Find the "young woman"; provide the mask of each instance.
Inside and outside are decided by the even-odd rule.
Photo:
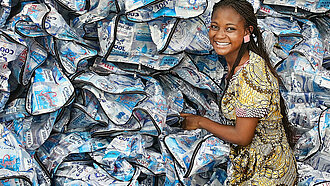
[[[225,92],[221,101],[221,110],[225,117],[233,122],[233,125],[223,125],[210,120],[201,116],[181,113],[181,116],[185,118],[182,124],[183,128],[189,130],[200,128],[205,129],[222,139],[231,143],[231,154],[230,152],[231,165],[228,172],[228,185],[295,185],[297,174],[295,158],[288,142],[286,132],[288,122],[287,121],[284,102],[279,91],[279,77],[276,72],[272,67],[270,63],[269,57],[264,48],[261,34],[257,26],[257,20],[254,14],[252,5],[248,2],[244,0],[223,0],[214,5],[209,33],[210,41],[216,53],[225,57],[228,67],[228,72]]]

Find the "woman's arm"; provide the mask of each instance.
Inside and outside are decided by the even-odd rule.
[[[216,136],[226,141],[239,145],[246,146],[251,143],[255,133],[255,130],[259,120],[258,118],[249,118],[237,117],[235,126],[227,125],[223,125],[204,117],[191,114],[186,114],[182,113],[181,116],[186,119],[182,123],[182,128],[189,130],[193,130],[199,128],[205,129]]]

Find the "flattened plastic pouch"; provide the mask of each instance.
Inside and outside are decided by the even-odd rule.
[[[181,19],[177,19],[168,17],[163,17],[161,18],[160,18],[147,22],[150,30],[152,39],[153,41],[156,45],[158,51],[163,51],[167,48],[171,38],[171,36],[172,38],[176,27],[180,20]]]
[[[74,30],[67,24],[65,20],[59,12],[53,7],[51,7],[48,3],[47,5],[50,11],[44,16],[43,20],[44,20],[42,25],[46,32],[51,35],[58,39],[67,40],[73,40],[78,42],[82,40]]]
[[[141,110],[135,110],[134,113],[134,118],[136,118],[135,120],[141,125],[139,129],[138,133],[143,134],[149,135],[152,136],[159,136],[160,132],[161,134],[161,129],[151,116],[148,113]]]
[[[114,63],[106,61],[105,60],[100,58],[96,58],[92,67],[90,67],[91,70],[99,74],[102,74],[107,75],[112,73],[116,74],[120,74],[125,75],[125,74],[130,75],[128,74],[132,75],[135,74],[135,73],[123,70],[119,66],[114,64]]]
[[[301,36],[301,28],[296,20],[291,21],[290,19],[286,18],[268,17],[261,21],[264,22],[268,25],[268,28],[265,30],[271,30],[274,34],[278,36],[289,35],[293,36],[294,35],[302,37]]]
[[[187,19],[187,18],[196,17],[200,15],[204,12],[207,7],[207,5],[208,1],[204,0],[185,0],[175,1],[169,0],[166,0],[162,1],[153,1],[155,2],[135,10],[131,11],[132,9],[130,8],[126,9],[126,15],[129,20],[139,22],[146,22],[155,19],[159,17],[175,17]],[[133,1],[130,0],[129,1],[125,1],[125,5]]]
[[[288,96],[286,97],[289,103],[289,105],[288,103],[289,108],[293,108],[289,106],[292,104],[296,104],[303,103],[307,105],[309,104],[311,105],[317,102],[318,102],[318,95],[314,92],[306,92],[302,93],[294,92],[282,92],[281,91],[282,95]],[[316,108],[311,108],[314,109]]]
[[[25,108],[25,98],[18,98],[7,104],[2,112],[0,112],[0,122],[15,120],[15,119],[22,118],[29,116]]]
[[[8,102],[10,94],[9,92],[0,91],[0,113],[2,112],[4,108],[6,103]]]
[[[73,103],[72,107],[75,109],[79,109],[84,112],[92,119],[98,122],[103,125],[105,125],[110,122],[97,99],[92,92],[88,91],[89,90],[84,89],[83,94],[83,103],[81,104],[77,103]]]
[[[205,172],[212,169],[215,166],[228,160],[229,150],[229,145],[224,142],[218,138],[212,135],[200,136],[202,133],[198,134],[198,131],[187,134],[183,134],[179,135],[175,134],[171,134],[165,137],[164,140],[166,146],[173,155],[180,167],[180,168],[184,170],[184,173],[183,177],[187,178],[193,175],[201,172]]]
[[[54,39],[55,41],[54,37],[50,36],[47,36],[43,37],[39,37],[35,39],[38,43],[39,43],[44,47],[45,47],[48,52],[54,56],[56,56],[55,47],[55,43]]]
[[[292,49],[303,40],[302,37],[288,36],[279,36],[278,41],[278,43],[279,45],[286,54],[289,55],[289,54],[291,50]]]
[[[114,94],[129,93],[145,93],[144,89],[145,87],[140,78],[135,78],[131,76],[125,75],[110,74],[106,76],[101,76],[93,72],[87,72],[79,75],[73,79],[73,83],[91,84],[92,85],[98,89],[103,91],[106,92]]]
[[[315,74],[317,71],[318,70],[314,67],[316,66],[310,63],[310,62],[305,56],[298,52],[291,52],[288,57],[279,65],[278,70],[280,72],[289,72],[289,73],[293,72],[299,74],[309,74],[310,77],[312,75],[310,74]]]
[[[11,0],[5,0],[1,2],[0,13],[0,27],[2,27],[5,23],[10,14],[11,9],[12,5],[12,4]]]
[[[184,51],[190,53],[202,55],[209,54],[213,47],[210,44],[208,34],[208,30],[206,26],[200,18],[196,17],[197,18],[184,19],[180,19],[176,25],[175,30],[171,36],[168,42],[167,47],[160,51],[165,54],[173,54]]]
[[[208,31],[205,25],[200,18],[181,19],[166,18],[161,18],[148,22],[151,33],[152,38],[157,47],[158,51],[165,54],[176,54],[185,51],[189,53],[204,54],[208,54],[211,49],[211,45],[209,43],[208,35]]]
[[[105,56],[108,52],[109,48],[113,46],[112,45],[114,42],[115,35],[118,28],[116,27],[116,23],[119,19],[120,18],[117,14],[113,13],[110,13],[105,19],[98,21],[98,30],[97,28],[98,34],[98,38],[100,47],[99,54],[101,56]]]
[[[143,174],[139,176],[139,180],[140,180],[139,184],[146,186],[160,185],[158,184],[163,183],[165,183],[160,179],[164,177],[165,176],[159,176],[143,175]]]
[[[221,168],[217,168],[214,172],[209,180],[205,185],[205,186],[209,186],[224,185],[224,183],[227,177],[227,171]]]
[[[326,109],[321,113],[318,125],[317,125],[312,129],[301,136],[295,146],[294,151],[297,161],[302,161],[307,159],[314,155],[321,147],[322,144],[325,139],[327,129],[328,131],[330,126],[329,122],[329,109]]]
[[[71,117],[70,121],[66,127],[65,131],[68,132],[72,132],[81,131],[86,132],[90,131],[91,128],[96,125],[101,125],[101,123],[97,121],[90,117],[87,113],[87,111],[83,110],[84,107],[74,103],[72,106],[71,111]],[[102,127],[103,126],[106,124],[102,123]]]
[[[72,26],[77,32],[81,37],[85,37],[88,33],[88,27],[92,25],[94,26],[93,22],[94,23],[95,23],[104,19],[109,16],[110,13],[119,12],[119,11],[116,6],[117,1],[100,0],[93,9],[79,16],[72,20]]]
[[[108,48],[108,52],[104,55],[107,61],[135,64],[137,65],[142,65],[149,68],[159,70],[167,70],[173,67],[178,64],[183,56],[183,54],[170,55],[172,56],[158,54],[157,47],[152,40],[149,27],[147,23],[136,23],[128,21],[124,16],[120,16],[118,18],[114,16],[115,21],[110,22],[108,26],[116,28],[113,35],[111,35],[112,39],[108,40],[112,42],[106,46],[112,45]],[[139,66],[139,70],[141,67]]]
[[[105,137],[114,136],[129,132],[133,132],[141,130],[141,122],[137,121],[133,116],[125,125],[116,125],[116,124],[109,121],[109,123],[107,123],[107,126],[104,126],[96,125],[90,130],[92,137]],[[154,135],[158,135],[157,131],[152,133],[151,133],[149,129],[147,132],[149,134],[157,133]],[[151,121],[151,125],[153,126],[153,124]]]
[[[298,175],[302,175],[298,177],[298,186],[311,185],[317,185],[322,186],[327,184],[330,183],[329,177],[330,179],[330,173],[328,172],[327,172],[316,170],[311,166],[307,164],[301,162],[297,162]]]
[[[179,179],[177,171],[175,165],[175,160],[173,156],[171,155],[169,150],[166,146],[164,140],[165,135],[161,135],[159,139],[161,150],[164,159],[165,165],[165,178],[161,181],[165,184],[163,185],[181,185],[182,183],[183,182]]]
[[[223,58],[219,57],[220,56],[213,51],[211,54],[202,56],[198,55],[189,54],[190,59],[191,59],[198,69],[199,73],[203,73],[205,74],[213,80],[216,84],[218,86],[221,88],[221,84],[222,80],[223,77],[226,72],[226,65]]]
[[[23,69],[21,70],[20,77],[20,82],[25,86],[30,83],[31,78],[35,70],[45,62],[47,58],[48,54],[44,47],[43,47],[38,43],[32,39],[28,39],[27,42],[29,44],[25,63]]]
[[[160,79],[160,84],[163,89],[166,100],[168,110],[166,118],[166,124],[171,126],[177,124],[179,121],[180,120],[179,113],[181,113],[184,107],[184,101],[183,94],[176,85],[171,83],[172,82],[167,81],[167,79],[162,76],[158,79]]]
[[[151,175],[158,175],[165,174],[165,163],[162,154],[154,151],[152,150],[146,149],[144,154],[140,156],[138,156],[132,159],[129,159],[130,162],[134,162],[135,164],[141,168],[141,170],[144,174]]]
[[[43,166],[46,171],[52,176],[58,167],[66,157],[70,154],[77,153],[81,153],[92,152],[106,147],[109,143],[107,139],[93,139],[88,132],[74,132],[72,133],[67,133],[63,134],[59,133],[51,135],[40,148],[36,151],[36,156],[38,160]]]
[[[126,124],[129,119],[131,118],[134,107],[146,97],[143,93],[139,92],[140,93],[132,93],[112,94],[108,93],[95,88],[92,86],[87,85],[82,88],[88,90],[92,92],[96,97],[99,101],[101,106],[108,117],[112,122],[118,124],[116,125],[121,125]]]
[[[33,78],[32,83],[29,89],[26,101],[26,107],[27,111],[33,115],[36,115],[46,113],[53,112],[61,108],[66,104],[70,102],[74,94],[74,90],[73,86],[70,81],[61,71],[58,67],[56,62],[53,58],[49,58],[46,64],[40,67],[35,70],[35,74]]]
[[[3,72],[5,72],[8,65],[8,64],[6,63],[11,62],[17,59],[22,51],[23,51],[25,47],[19,43],[18,43],[11,41],[13,39],[8,36],[0,32],[0,52],[1,50],[0,57],[0,61],[1,67]]]
[[[55,183],[59,185],[70,184],[80,182],[79,185],[84,185],[82,184],[91,185],[110,185],[116,181],[117,180],[107,174],[107,172],[100,168],[95,168],[92,163],[88,162],[76,161],[72,161],[70,162],[65,162],[60,165],[56,172],[54,179]]]
[[[140,103],[134,108],[134,115],[139,121],[144,120],[145,120],[145,117],[150,117],[154,124],[154,125],[159,133],[160,134],[165,124],[167,111],[166,99],[165,99],[163,90],[159,83],[156,79],[146,77],[147,81],[148,80],[146,84],[145,91],[147,93],[148,97]]]
[[[85,7],[86,9],[87,3],[87,1],[85,0],[55,0],[59,5],[64,6],[64,8],[69,10],[77,14],[82,14],[86,12]]]
[[[313,86],[315,87],[314,90],[319,95],[318,99],[325,102],[327,104],[325,104],[326,106],[329,102],[330,101],[322,100],[322,96],[327,97],[328,94],[329,96],[330,88],[330,75],[329,71],[324,70],[322,71],[318,71],[318,73],[316,73],[312,79],[313,79]]]
[[[209,27],[211,24],[211,17],[213,9],[215,2],[216,1],[207,1],[207,6],[205,10],[202,14],[198,16],[207,27]]]
[[[143,153],[144,150],[142,144],[142,139],[140,135],[119,135],[113,139],[104,151],[94,152],[96,153],[91,154],[92,158],[96,160],[103,169],[104,169],[111,175],[117,179],[123,181],[128,181],[133,178],[137,168],[135,168],[125,159],[129,158],[133,158]]]
[[[45,32],[54,37],[58,39],[75,41],[79,43],[84,43],[82,38],[68,25],[62,15],[58,13],[56,9],[49,4],[29,4],[24,7],[24,8],[22,12],[30,17],[34,23],[39,23],[37,24],[41,25]]]
[[[320,0],[311,2],[307,1],[290,0],[286,0],[278,2],[279,1],[273,0],[264,0],[263,3],[266,4],[277,5],[293,7],[298,7],[310,12],[317,13],[322,13],[328,11],[330,8],[328,1],[324,0]]]
[[[263,16],[269,16],[267,15],[274,17],[285,17],[289,18],[290,16],[291,15],[282,14],[277,11],[272,7],[274,6],[270,6],[265,4],[261,4],[258,12],[258,15]],[[259,21],[258,19],[258,24],[260,24]],[[283,8],[283,6],[280,7]]]
[[[62,108],[60,112],[58,117],[57,117],[52,130],[59,133],[64,132],[65,128],[65,126],[69,123],[70,119],[70,111],[71,107],[66,107]]]
[[[188,83],[172,75],[166,75],[166,78],[171,82],[172,82],[179,85],[178,86],[180,90],[184,95],[185,101],[185,106],[183,112],[188,113],[192,113],[197,114],[204,115],[208,112],[213,113],[213,115],[217,115],[214,113],[217,112],[218,108],[213,105],[213,104],[215,97],[211,98],[213,97],[209,94],[209,91],[207,94],[203,93],[201,89],[198,89],[194,87]],[[192,112],[188,110],[196,110]]]
[[[31,20],[27,19],[28,20],[23,20],[17,21],[17,23],[15,25],[15,31],[21,35],[28,37],[40,37],[49,35],[40,27],[42,26],[37,23],[35,23]]]
[[[329,174],[329,166],[328,166],[330,162],[329,161],[328,151],[329,147],[322,147],[321,150],[317,151],[312,157],[304,161],[304,163],[305,163],[312,166],[315,170],[318,170],[324,172],[328,172]],[[328,140],[329,136],[329,129],[327,129],[327,133],[328,132],[326,137]],[[325,142],[324,146],[329,143],[329,140]],[[329,181],[330,183],[330,178]]]
[[[9,99],[10,94],[9,77],[11,73],[11,71],[7,66],[8,63],[6,62],[1,62],[1,58],[0,61],[0,112],[2,111],[5,106],[6,103]]]
[[[124,4],[125,6],[125,10],[128,11],[129,11],[141,8],[147,6],[147,5],[153,3],[151,4],[158,2],[159,0],[133,0],[134,1],[130,0],[126,0]]]
[[[188,20],[188,22],[192,22],[191,24],[196,26],[197,27],[191,26],[192,28],[191,32],[189,32],[187,33],[195,32],[195,35],[191,37],[193,38],[192,40],[186,48],[185,51],[189,53],[201,55],[204,55],[209,54],[212,49],[213,49],[209,41],[208,30],[207,25],[199,18],[193,18]],[[186,25],[185,21],[181,20],[180,24],[179,22],[177,29],[182,24],[183,26],[187,26]],[[170,42],[170,45],[174,46],[175,44],[172,45]],[[182,33],[177,34],[180,36],[181,34]],[[175,39],[171,40],[174,41],[174,40]]]
[[[15,133],[16,133],[19,139],[23,144],[27,150],[35,150],[41,146],[47,139],[49,136],[51,132],[56,119],[58,115],[59,111],[54,111],[56,112],[44,114],[36,116],[31,116],[14,120],[7,128]]]
[[[21,12],[21,14],[27,16],[35,23],[42,26],[43,30],[44,29],[47,27],[43,27],[43,19],[46,14],[50,11],[48,7],[44,4],[40,3],[41,4],[37,4],[31,3],[33,4],[26,4]]]
[[[211,91],[212,92],[217,93],[221,92],[221,90],[219,86],[209,77],[205,74],[200,72],[190,58],[191,57],[185,56],[180,64],[176,67],[171,70],[172,72],[176,74],[182,79],[189,83],[195,87],[202,89],[206,89]]]
[[[324,48],[320,33],[319,32],[315,24],[312,22],[308,20],[304,19],[297,20],[303,23],[302,32],[303,37],[304,35],[304,41],[300,43],[294,48],[289,52],[296,52],[304,55],[308,60],[312,66],[314,68],[320,70],[321,65],[322,65],[324,53]]]
[[[325,99],[323,100],[322,99],[323,96],[327,97],[329,93],[330,89],[330,86],[328,82],[330,81],[330,76],[328,72],[326,71],[319,71],[319,73],[313,74],[312,75],[307,73],[291,73],[291,76],[288,77],[288,83],[286,84],[290,85],[290,87],[291,91],[296,92],[313,92],[317,93],[319,101],[324,101],[326,104],[329,101]]]
[[[13,183],[34,185],[38,185],[38,182],[36,170],[35,163],[28,152],[22,147],[22,145],[8,129],[2,124],[0,124],[0,134],[1,136],[0,141],[0,145],[1,149],[0,154],[1,159],[0,160],[1,164],[0,165],[0,184],[6,185],[8,183]]]
[[[58,40],[56,40],[56,51],[64,70],[70,74],[72,74],[76,72],[79,65],[84,60],[88,59],[97,55],[97,51],[87,46],[70,41]]]
[[[311,129],[318,124],[318,120],[322,110],[320,108],[316,107],[312,108],[306,107],[299,108],[300,104],[298,103],[299,104],[295,104],[291,105],[291,106],[288,113],[288,118],[291,124],[298,125],[301,127]]]
[[[129,135],[133,134],[138,131],[141,127],[141,125],[136,120],[132,119],[125,125],[119,125],[111,124],[106,127],[101,127],[97,126],[97,127],[91,129],[92,138],[93,137],[107,137],[112,138],[121,135]],[[131,126],[133,127],[130,127]]]

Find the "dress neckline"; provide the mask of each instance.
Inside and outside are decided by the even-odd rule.
[[[250,63],[250,59],[249,59],[243,63],[236,72],[235,72],[230,80],[231,81],[237,77],[238,75],[242,70],[243,69]]]

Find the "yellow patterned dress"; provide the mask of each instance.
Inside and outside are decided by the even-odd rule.
[[[260,185],[264,186],[287,185],[294,185],[296,181],[297,172],[295,159],[292,151],[289,146],[281,120],[280,108],[279,87],[277,79],[272,74],[263,59],[251,51],[249,61],[244,64],[242,68],[238,70],[229,82],[228,88],[223,97],[221,104],[222,111],[225,117],[230,120],[235,121],[236,117],[255,117],[259,118],[259,122],[257,126],[253,140],[247,147],[232,145],[230,155],[231,163],[228,180],[228,185]]]

